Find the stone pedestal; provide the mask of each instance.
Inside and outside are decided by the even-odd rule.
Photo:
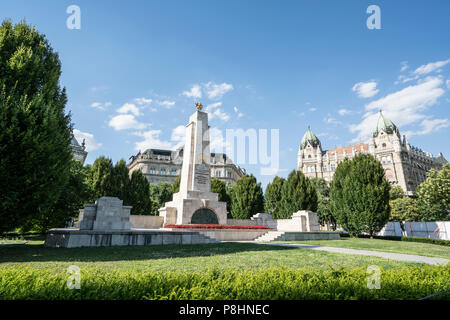
[[[293,222],[294,221],[298,221],[298,223],[301,227],[301,232],[313,232],[320,231],[320,225],[318,221],[318,217],[316,213],[311,211],[301,210],[302,211],[295,212],[292,217]]]
[[[123,206],[123,201],[115,197],[101,197],[93,204],[85,204],[83,209],[80,210],[79,221],[80,219],[80,230],[130,230],[130,221],[129,221],[131,206]]]
[[[208,119],[207,112],[196,111],[190,118],[186,128],[186,139],[183,154],[183,163],[181,172],[180,191],[173,195],[173,200],[169,202],[165,203],[165,207],[159,209],[160,215],[164,217],[164,225],[171,224],[210,223],[226,224],[227,214],[225,202],[219,202],[217,193],[211,193],[210,156],[210,143]]]

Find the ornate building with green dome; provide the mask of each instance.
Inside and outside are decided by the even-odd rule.
[[[394,123],[385,117],[384,117],[380,109],[379,117],[368,144],[362,143],[323,151],[320,141],[314,133],[308,128],[300,143],[298,154],[298,170],[300,170],[308,177],[312,178],[314,177],[323,178],[328,181],[332,181],[337,165],[345,158],[352,158],[359,153],[370,153],[380,161],[385,171],[385,176],[391,184],[401,186],[407,196],[415,193],[417,186],[425,180],[427,171],[433,168],[439,171],[447,161],[441,153],[435,157],[432,154],[421,149],[410,145],[405,135],[402,138],[399,131]]]

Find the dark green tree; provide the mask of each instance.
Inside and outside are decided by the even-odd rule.
[[[234,219],[248,219],[257,213],[262,212],[264,208],[264,199],[261,184],[257,182],[256,178],[252,175],[246,175],[238,180],[233,192],[233,196],[231,204],[231,214]]]
[[[83,205],[88,202],[90,195],[90,190],[86,178],[86,171],[78,160],[72,159],[69,178],[69,181],[66,185],[54,207],[50,210],[40,215],[35,216],[25,222],[21,229],[23,232],[32,230],[41,233],[45,233],[51,228],[61,228],[66,227],[68,222],[74,217],[78,217],[79,209],[83,208]]]
[[[390,186],[384,175],[384,171],[381,163],[372,156],[368,154],[359,154],[351,160],[346,159],[338,165],[331,186],[330,194],[332,215],[336,218],[337,223],[343,227],[350,235],[356,235],[365,232],[372,236],[381,230],[388,220],[390,213],[389,198]]]
[[[317,203],[318,199],[316,191],[312,183],[304,175],[301,171],[293,170],[289,175],[287,180],[282,189],[281,209],[280,218],[291,218],[292,214],[300,210],[308,210],[316,212],[317,210]]]
[[[107,158],[103,156],[99,156],[94,162],[91,169],[91,179],[93,194],[91,200],[92,202],[103,196],[117,196],[116,191],[118,190],[114,185],[115,181],[114,174],[114,167],[111,159]]]
[[[131,214],[136,215],[150,215],[153,209],[152,206],[152,202],[150,198],[150,190],[148,181],[139,169],[132,172],[129,185],[129,192],[128,197],[130,205],[133,206],[131,210]]]
[[[284,216],[280,213],[284,212],[281,207],[282,191],[283,185],[286,183],[286,179],[276,176],[271,183],[268,184],[265,191],[265,203],[264,207],[266,213],[272,215],[273,219],[278,219]]]
[[[332,230],[336,230],[336,221],[331,212],[329,196],[330,192],[330,188],[329,184],[325,179],[321,178],[313,178],[309,180],[314,186],[316,190],[318,198],[318,202],[317,211],[319,222],[322,225],[328,224]]]
[[[60,60],[43,35],[37,32],[34,27],[29,26],[22,22],[13,26],[10,21],[4,21],[0,28],[0,188],[0,233],[22,226],[30,220],[35,220],[48,214],[54,209],[69,180],[72,154],[69,146],[71,135],[70,115],[65,113],[66,97],[65,89],[59,88],[59,79],[61,72]]]
[[[231,207],[234,191],[235,187],[236,186],[231,184],[226,186],[227,200],[227,206],[228,218],[232,219],[231,212]]]
[[[219,201],[228,202],[228,195],[226,191],[226,183],[221,180],[217,178],[213,178],[212,180],[211,178],[211,191],[218,194],[218,199]]]
[[[124,205],[132,205],[133,201],[136,200],[133,194],[134,190],[132,188],[130,184],[129,170],[127,166],[125,161],[122,159],[116,163],[112,171],[112,183],[111,188],[113,196],[117,197],[123,201]],[[147,187],[148,189],[148,182]]]

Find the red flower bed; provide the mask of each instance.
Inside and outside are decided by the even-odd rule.
[[[167,225],[163,228],[172,228],[177,229],[175,228],[184,229],[273,229],[269,227],[268,226],[256,225],[230,225],[208,224],[193,224],[179,225],[175,225],[171,224],[173,225]]]

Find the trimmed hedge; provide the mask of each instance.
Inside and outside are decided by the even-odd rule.
[[[10,267],[0,269],[0,299],[43,299],[47,300],[66,299],[164,299],[220,299],[227,300],[236,299],[240,300],[307,299],[341,300],[346,299],[418,299],[447,290],[450,286],[450,266],[426,266],[381,270],[381,289],[367,289],[368,275],[365,268],[318,271],[280,267],[240,270],[233,268],[226,269],[212,268],[191,273],[187,272],[155,272],[150,270],[137,272],[115,270],[107,273],[98,269],[86,268],[81,270],[81,289],[67,289],[67,281],[70,275],[62,271],[57,273],[53,270],[38,270],[27,268],[18,269]],[[433,299],[450,299],[449,294],[443,294]]]
[[[418,237],[413,237],[393,236],[373,236],[374,239],[389,240],[398,241],[402,241],[417,242],[434,244],[446,246],[450,246],[450,241],[441,239],[424,238]],[[341,231],[340,236],[343,237],[349,237],[351,236],[347,233],[342,233]],[[368,235],[359,235],[356,237],[361,238],[370,238],[370,236]]]

